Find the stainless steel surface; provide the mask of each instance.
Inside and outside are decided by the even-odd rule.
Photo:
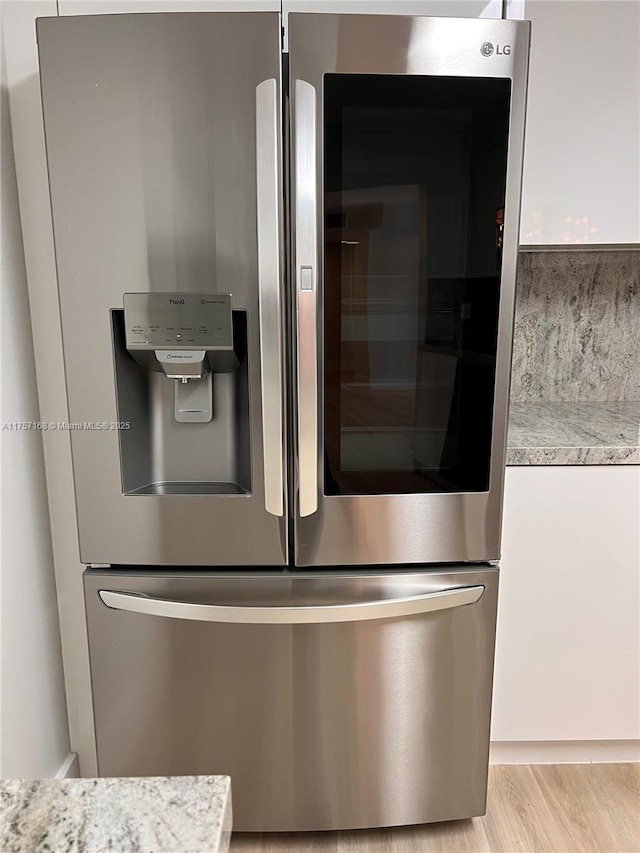
[[[103,776],[228,773],[234,784],[234,829],[241,831],[313,830],[397,825],[464,818],[485,813],[490,709],[498,569],[457,567],[429,572],[401,568],[395,573],[321,571],[301,574],[105,571],[87,571],[84,576],[90,644],[99,772]],[[479,586],[486,590],[477,602],[429,613],[348,623],[304,625],[235,625],[159,617],[111,609],[103,604],[98,593],[108,590],[194,604],[234,607],[299,607],[388,600]]]
[[[171,350],[180,349],[227,350],[233,347],[232,298],[231,294],[181,293],[123,293],[123,299],[127,350],[132,351],[139,349]]]
[[[113,310],[112,320],[118,420],[125,427],[119,432],[120,459],[113,462],[121,469],[121,487],[127,496],[145,497],[200,496],[250,495],[251,489],[249,415],[249,380],[246,353],[236,371],[215,374],[211,403],[212,418],[208,421],[183,423],[176,416],[176,401],[180,406],[182,384],[137,365],[126,348],[122,310]],[[154,351],[134,350],[136,360],[156,358]],[[214,358],[236,358],[234,351],[213,353]],[[200,510],[197,498],[190,507],[195,514]]]
[[[229,606],[202,604],[154,598],[137,594],[100,590],[99,595],[104,604],[111,608],[136,613],[181,619],[225,623],[260,624],[312,624],[353,622],[421,614],[465,605],[476,602],[482,595],[484,586],[459,588],[421,595],[377,601],[337,604],[304,605],[291,607]]]
[[[152,438],[147,461],[140,459],[140,443],[113,430],[74,430],[71,435],[81,561],[136,565],[282,565],[288,561],[286,521],[266,510],[259,316],[256,162],[256,86],[281,77],[280,18],[277,13],[147,14],[45,17],[38,21],[40,67],[69,410],[72,422],[118,422],[110,311],[123,308],[123,292],[233,294],[234,316],[242,312],[247,322],[247,373],[214,377],[214,417],[210,423],[178,424],[174,417],[173,383],[157,373],[144,378],[127,376],[144,396],[129,402]],[[121,444],[123,457],[137,471],[129,488],[120,479]],[[246,423],[234,424],[234,401],[250,410]],[[234,497],[218,494],[224,482],[232,482]],[[193,480],[196,497],[182,487]]]
[[[167,482],[161,481],[155,481],[128,492],[130,495],[182,495],[186,496],[201,495],[242,496],[247,493],[239,483],[219,481],[211,482],[207,481],[201,482],[172,480]]]
[[[303,80],[295,80],[294,142],[295,174],[295,243],[296,297],[297,400],[298,514],[303,518],[316,512],[318,504],[317,460],[318,456],[318,401],[317,292],[318,246],[317,223],[316,154],[316,120],[317,102],[315,89]]]
[[[276,78],[260,82],[256,90],[256,157],[258,268],[260,327],[260,353],[262,382],[264,485],[266,510],[274,516],[284,516],[284,426],[283,421],[282,308],[280,296],[283,284],[281,272],[282,188],[280,179],[282,146],[279,113],[280,93]]]
[[[512,78],[512,87],[499,326],[490,481],[489,492],[473,493],[348,496],[324,496],[323,440],[318,441],[314,466],[319,485],[317,512],[306,518],[308,506],[297,505],[295,523],[295,561],[298,566],[409,563],[491,560],[499,558],[509,379],[518,235],[529,36],[529,22],[388,16],[289,14],[289,19],[291,122],[297,155],[292,164],[292,188],[296,198],[300,181],[307,187],[308,173],[300,171],[301,147],[322,152],[323,117],[321,93],[317,97],[315,142],[305,137],[308,118],[299,126],[300,95],[310,86],[322,93],[324,73],[364,73],[494,77]],[[315,298],[323,305],[323,261],[321,252],[317,257]],[[511,46],[510,55],[495,52],[488,58],[479,50],[484,42]],[[315,172],[315,194],[323,197],[323,157],[318,155]],[[299,460],[298,488],[306,481],[311,465],[310,453]],[[324,214],[323,205],[317,205],[316,240],[322,239]],[[324,400],[323,373],[315,372],[315,398]],[[322,436],[323,412],[319,405],[315,427]],[[323,364],[322,336],[317,345],[318,363]],[[297,217],[292,224],[297,247],[299,224]],[[299,417],[308,416],[309,407],[300,405]],[[315,331],[320,335],[322,319],[318,317]],[[304,116],[309,106],[302,102]],[[292,262],[300,267],[295,254]],[[313,191],[305,188],[307,198]]]
[[[428,15],[434,17],[491,18],[503,18],[502,0],[436,0],[283,0],[281,5],[284,25],[284,47],[288,52],[288,19],[290,14],[294,12],[314,13],[410,16]]]

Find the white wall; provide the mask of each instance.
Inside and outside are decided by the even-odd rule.
[[[0,776],[6,778],[24,777],[35,778],[55,776],[69,755],[69,743],[56,594],[45,481],[41,433],[36,431],[16,432],[2,431],[1,496],[2,544],[0,558],[1,621],[0,626]],[[1,94],[1,299],[1,340],[2,422],[39,420],[32,338],[9,111],[3,43]]]
[[[521,244],[632,243],[640,241],[640,0],[526,0],[525,17],[531,21],[531,41],[529,91],[525,145],[521,235]]]

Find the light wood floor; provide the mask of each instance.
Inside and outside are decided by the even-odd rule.
[[[376,853],[475,853],[483,850],[493,853],[633,853],[640,850],[640,764],[585,764],[579,765],[517,765],[491,767],[487,813],[483,818],[424,826],[387,830],[278,835],[244,834],[233,836],[230,853]]]

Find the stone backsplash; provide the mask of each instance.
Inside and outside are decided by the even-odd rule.
[[[519,259],[512,373],[511,399],[515,402],[560,401],[640,401],[640,247],[626,249],[578,250],[560,249],[522,250]]]

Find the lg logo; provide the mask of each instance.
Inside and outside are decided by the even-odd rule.
[[[495,50],[496,55],[504,55],[508,56],[511,52],[511,45],[496,45],[495,48],[493,44],[489,42],[486,42],[481,45],[480,51],[484,57],[489,57],[493,54]]]

